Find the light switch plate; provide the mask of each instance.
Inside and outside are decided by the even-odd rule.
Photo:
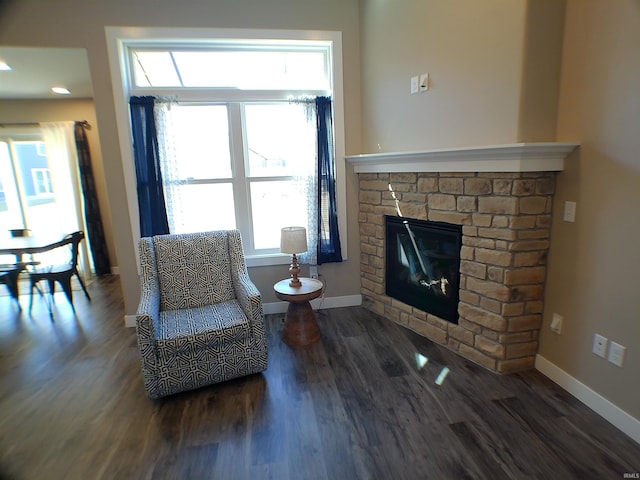
[[[413,76],[412,78],[411,76],[410,90],[410,94],[414,94],[418,93],[419,89],[419,77],[417,76]]]
[[[424,92],[428,91],[429,87],[429,75],[428,73],[424,73],[419,76],[419,90],[420,92]]]
[[[610,362],[618,366],[619,367],[623,367],[625,352],[627,348],[615,342],[611,341],[609,345],[609,350],[607,359]]]

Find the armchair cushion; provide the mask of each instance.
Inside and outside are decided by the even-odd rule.
[[[182,235],[179,242],[171,235],[154,237],[154,246],[156,254],[157,275],[162,294],[161,303],[161,310],[189,309],[234,299],[234,291],[231,279],[231,265],[227,235],[223,232],[211,232],[210,235],[204,236],[197,234]]]
[[[156,341],[156,346],[161,359],[166,362],[175,354],[195,354],[201,350],[218,346],[225,343],[242,342],[247,340],[251,333],[250,323],[237,302],[233,300],[212,305],[183,310],[169,310],[160,313],[160,326]]]

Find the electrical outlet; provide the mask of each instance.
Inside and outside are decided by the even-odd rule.
[[[606,358],[606,355],[608,339],[598,334],[594,334],[594,338],[592,352],[597,355],[603,358]]]
[[[610,343],[608,357],[607,356],[608,361],[618,366],[619,367],[623,367],[624,358],[626,347],[623,346],[615,342],[611,341]]]
[[[554,312],[552,318],[551,322],[550,327],[552,331],[558,334],[561,334],[563,318],[562,316]]]
[[[318,267],[315,265],[310,265],[309,270],[310,277],[314,279],[318,279]]]

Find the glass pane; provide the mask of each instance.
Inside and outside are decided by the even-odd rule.
[[[250,183],[253,224],[254,245],[256,250],[265,249],[280,249],[280,231],[282,227],[296,225],[307,226],[307,200],[300,198],[300,192],[294,186],[294,181],[263,181]]]
[[[187,106],[180,105],[171,108],[175,110],[174,115],[175,123],[174,127],[177,156],[180,160],[178,167],[178,175],[184,179],[215,179],[232,178],[227,106],[222,105]]]
[[[23,197],[27,227],[35,233],[40,232],[58,232],[62,235],[69,232],[60,232],[60,222],[58,221],[59,209],[56,204],[55,189],[50,180],[50,168],[43,142],[14,142],[14,149],[16,156],[16,160],[18,183]],[[43,179],[48,178],[48,183]]]
[[[180,186],[180,195],[182,203],[182,209],[179,213],[181,221],[182,225],[175,233],[191,233],[195,232],[236,228],[234,203],[232,186],[229,182],[219,184],[206,184],[186,185]]]
[[[170,52],[165,51],[149,52],[138,51],[133,54],[134,79],[136,86],[143,87],[147,86],[160,87],[182,86],[174,65]]]
[[[263,90],[292,89],[321,90],[329,90],[327,53],[323,50],[309,51],[265,51],[229,50],[227,51],[174,51],[173,56],[185,87],[220,87]]]
[[[315,167],[316,141],[315,122],[308,119],[305,105],[283,103],[279,104],[257,104],[245,106],[245,116],[248,156],[248,175],[252,177],[293,176],[307,176]]]

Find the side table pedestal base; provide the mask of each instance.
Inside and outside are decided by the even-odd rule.
[[[324,287],[323,283],[316,279],[306,278],[299,278],[301,285],[290,285],[290,280],[286,279],[278,282],[274,285],[274,290],[277,297],[282,300],[289,302],[282,333],[282,338],[285,343],[291,346],[304,346],[312,344],[320,340],[321,336],[319,327],[316,320],[315,314],[310,304],[310,301],[317,298],[323,293]]]
[[[320,330],[310,303],[307,301],[298,303],[290,303],[287,310],[285,321],[282,333],[282,338],[285,343],[291,346],[305,346],[317,342],[320,338]]]

